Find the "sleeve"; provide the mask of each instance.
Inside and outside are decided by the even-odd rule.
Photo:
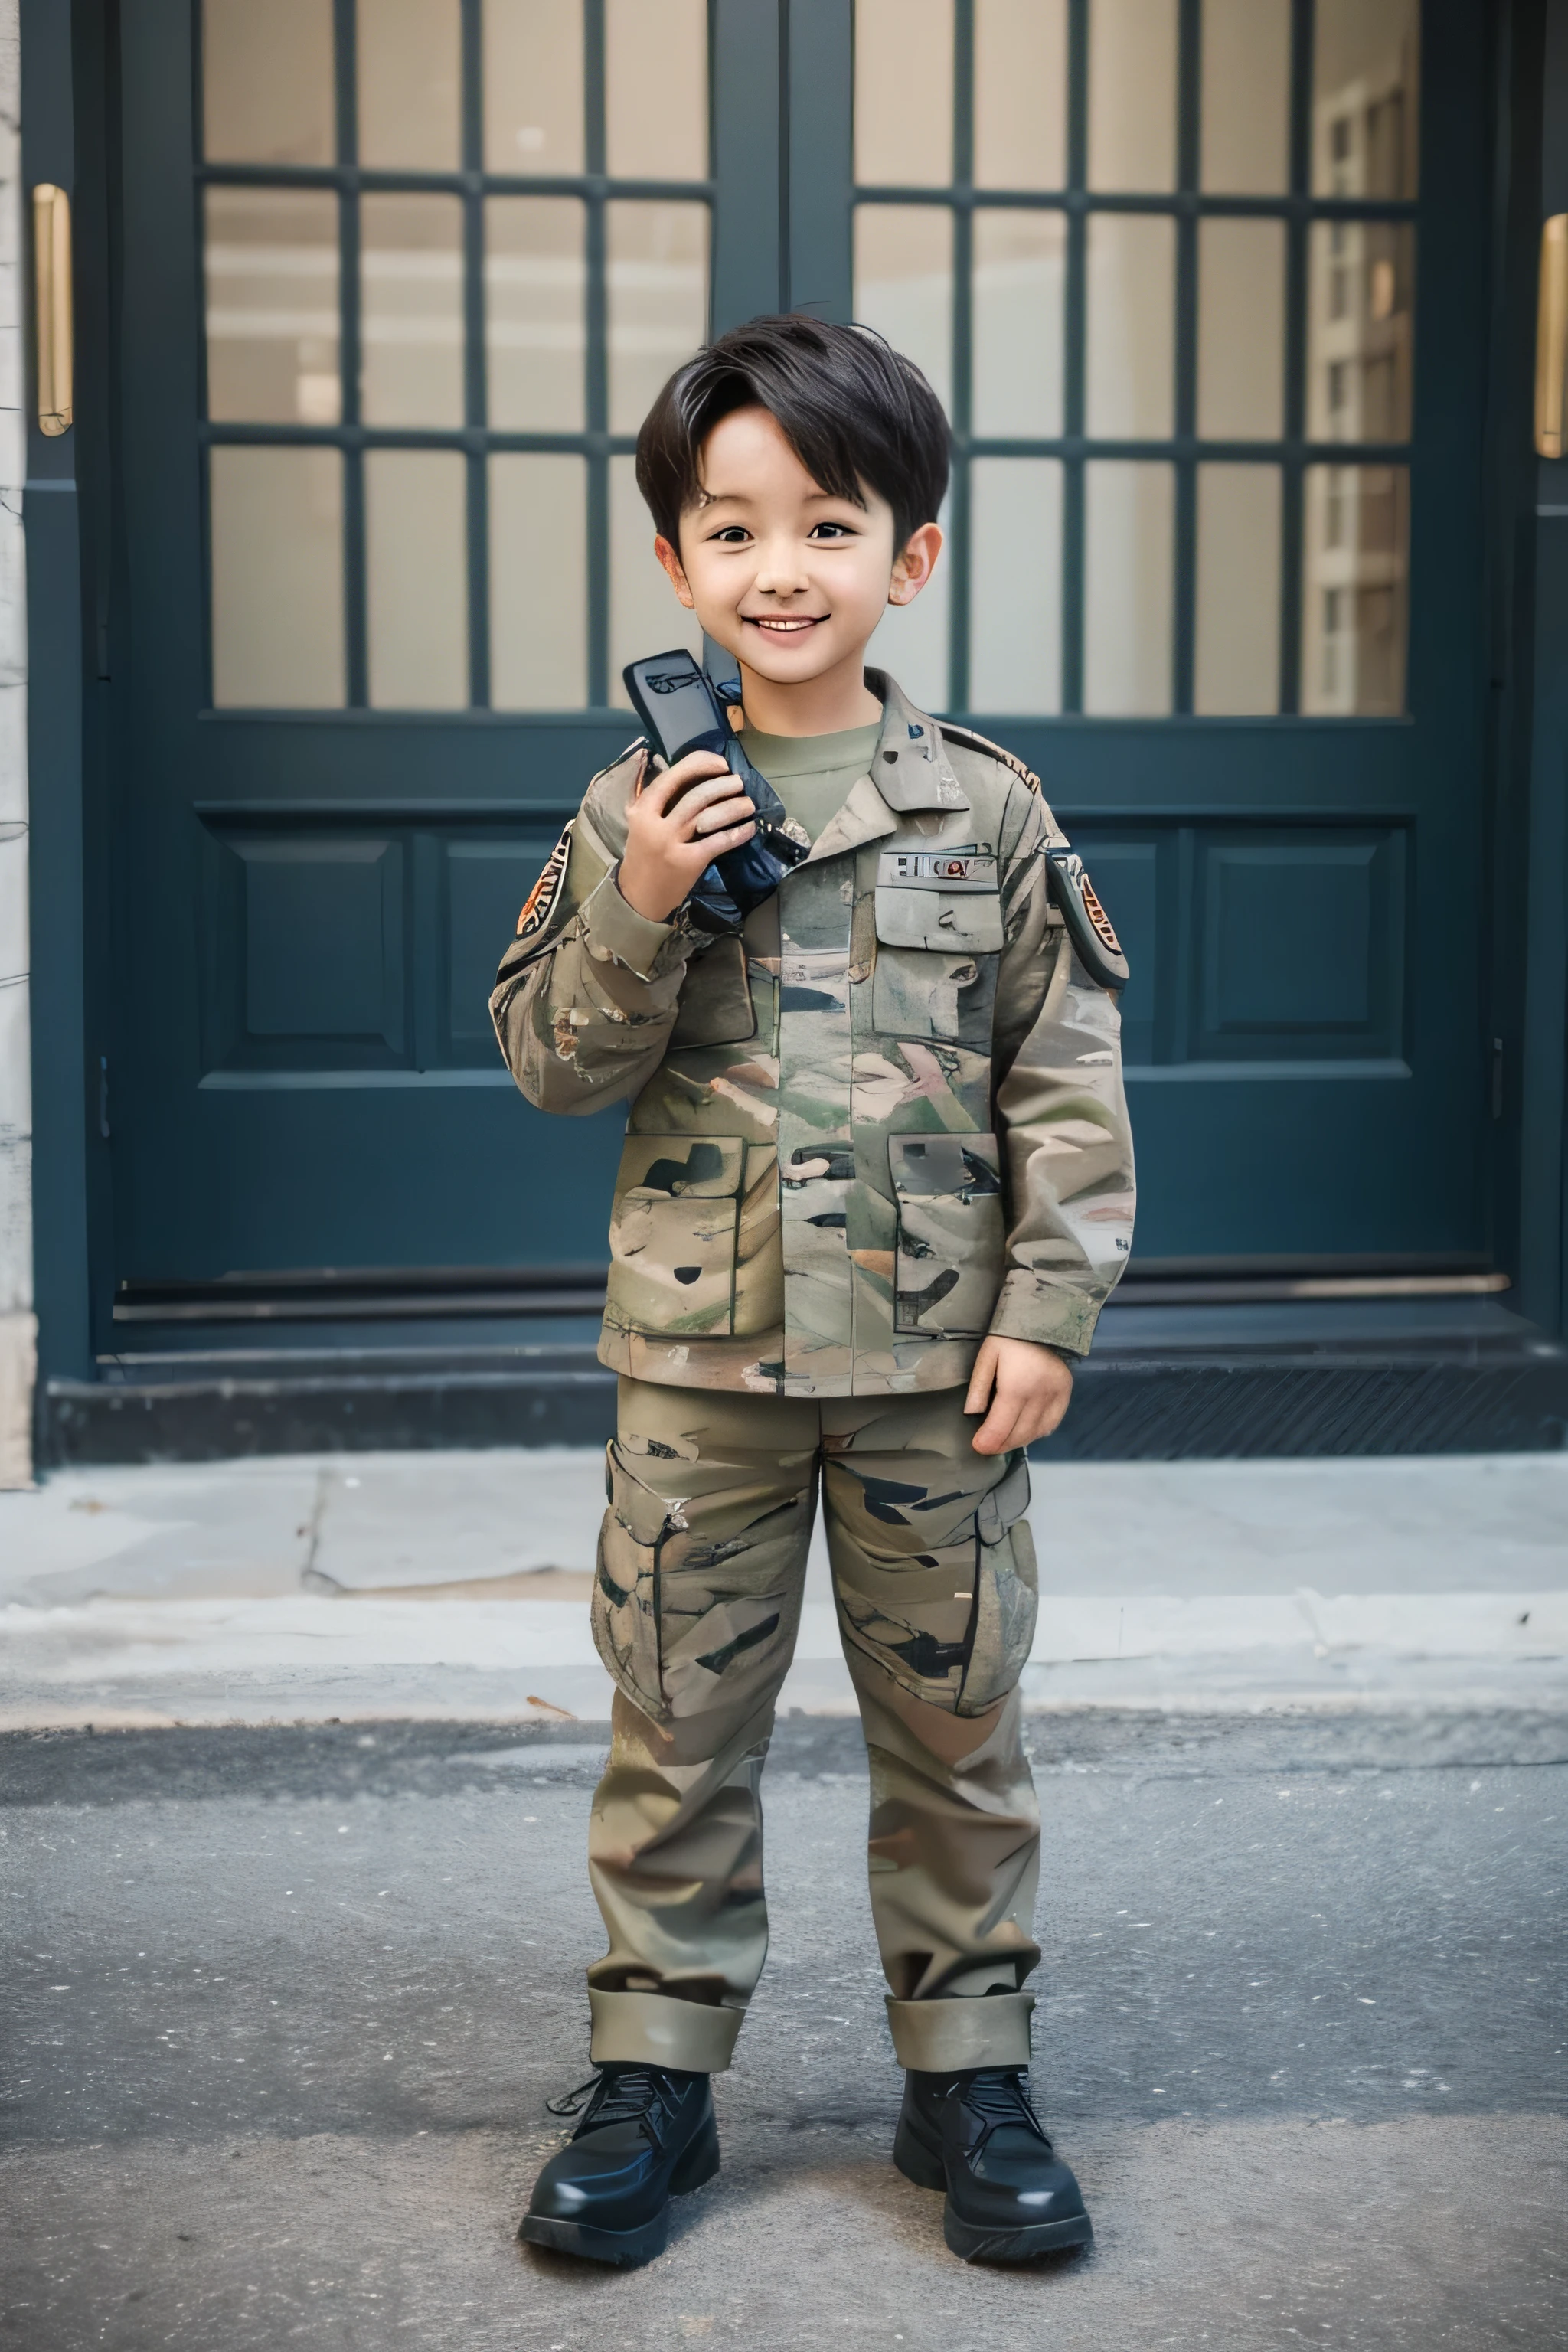
[[[500,1048],[522,1094],[539,1109],[570,1115],[586,1114],[637,1093],[662,1060],[675,1020],[692,938],[680,923],[650,922],[620,895],[614,796],[598,789],[609,777],[596,781],[577,817],[569,824],[520,917],[517,934],[503,956],[489,1004]],[[636,769],[622,782],[629,791]]]
[[[1087,974],[1049,898],[1044,848],[1059,835],[1045,802],[1033,793],[1005,883],[1006,933],[997,988],[994,1115],[1011,1215],[1005,1277],[990,1328],[994,1334],[1047,1344],[1071,1357],[1087,1354],[1100,1308],[1120,1277],[1131,1251],[1135,1194],[1132,1143],[1121,1072],[1117,999]]]

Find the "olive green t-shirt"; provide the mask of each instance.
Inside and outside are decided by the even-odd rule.
[[[881,720],[861,728],[816,736],[791,738],[743,730],[741,740],[747,755],[778,793],[788,816],[799,822],[814,845],[843,804],[856,781],[869,772],[881,731]]]

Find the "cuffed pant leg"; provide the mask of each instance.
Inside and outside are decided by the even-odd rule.
[[[975,1456],[961,1391],[868,1407],[824,1406],[828,1529],[845,1649],[860,1706],[871,1774],[870,1900],[889,1992],[889,2015],[900,2062],[925,2072],[1027,2062],[1031,1996],[1022,1989],[1040,1957],[1031,1931],[1038,1875],[1039,1813],[1022,1738],[1018,1680],[1032,1636],[1036,1575],[1026,1524],[1027,1475],[1021,1457]]]
[[[601,1548],[595,1632],[616,1681],[610,1762],[595,1797],[590,1831],[590,1880],[609,1935],[609,1951],[589,1969],[594,2060],[629,2059],[711,2072],[725,2067],[767,1948],[759,1783],[778,1691],[794,1649],[815,1496],[816,1408],[795,1402],[670,1389],[622,1380],[620,1429],[611,1454],[611,1502]]]

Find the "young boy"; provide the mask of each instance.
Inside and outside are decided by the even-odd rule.
[[[871,1767],[870,1887],[895,2052],[908,2073],[893,2159],[913,2180],[946,2190],[945,2239],[963,2257],[1016,2261],[1089,2242],[1082,2199],[1026,2094],[1039,1817],[1021,1738],[1019,1690],[1037,1611],[1026,1446],[1055,1427],[1130,1243],[1133,1178],[1114,998],[1080,960],[1114,935],[1073,862],[1032,774],[996,746],[925,716],[862,657],[885,605],[910,603],[937,562],[949,444],[942,406],[916,368],[866,331],[792,317],[757,320],[721,337],[671,379],[640,432],[637,472],[675,593],[740,666],[746,749],[812,849],[735,935],[703,929],[688,902],[709,862],[752,837],[752,804],[717,754],[695,752],[664,772],[637,743],[595,780],[521,916],[491,1002],[499,1039],[521,1089],[541,1109],[574,1115],[632,1101],[611,1222],[612,1265],[600,1357],[621,1375],[592,1622],[616,1685],[611,1759],[594,1803],[588,1866],[610,1948],[588,1972],[597,2084],[574,2139],[543,2168],[521,2234],[605,2263],[643,2262],[665,2244],[668,2199],[710,2179],[720,2161],[709,2077],[727,2066],[766,1950],[759,1778],[795,1635],[819,1479],[844,1649],[858,1696]]]

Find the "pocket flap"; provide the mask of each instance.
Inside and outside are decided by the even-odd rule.
[[[875,893],[876,934],[879,943],[895,948],[920,948],[949,954],[1000,952],[1005,941],[1001,899],[994,890],[948,890],[900,884],[879,886]]]
[[[898,1205],[898,1235],[895,1265],[895,1330],[932,1336],[980,1336],[987,1329],[1002,1276],[1005,1234],[998,1150],[994,1135],[943,1135],[889,1138],[889,1171]]]

